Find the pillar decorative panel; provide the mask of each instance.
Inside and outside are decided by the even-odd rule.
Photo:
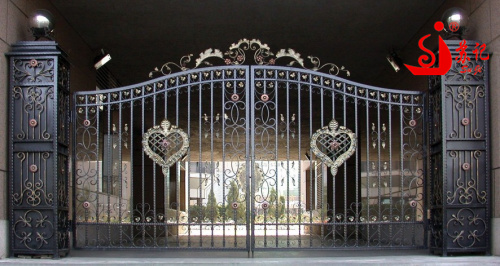
[[[491,214],[490,203],[490,167],[489,98],[487,52],[481,47],[482,43],[470,40],[452,40],[446,42],[451,52],[453,61],[451,69],[444,76],[431,76],[429,80],[430,96],[429,105],[430,171],[430,185],[431,189],[430,198],[430,248],[433,253],[444,255],[451,253],[483,253],[488,254],[490,250],[490,218]]]
[[[20,42],[12,46],[12,51],[8,53],[10,74],[9,95],[10,110],[9,139],[9,190],[10,208],[9,212],[10,228],[10,256],[48,256],[56,258],[69,253],[68,176],[69,115],[69,65],[55,41],[37,41],[35,42]]]

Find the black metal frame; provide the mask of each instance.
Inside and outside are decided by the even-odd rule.
[[[28,256],[39,255],[57,257],[66,255],[69,251],[69,202],[68,185],[69,127],[69,65],[55,42],[46,41],[42,42],[20,42],[12,46],[12,51],[6,55],[10,58],[10,75],[9,96],[10,100],[9,155],[9,184],[10,256]]]
[[[430,102],[429,112],[430,158],[430,230],[431,234],[430,248],[433,253],[445,255],[452,253],[490,253],[490,206],[491,202],[490,191],[490,135],[488,67],[487,62],[475,57],[473,50],[478,41],[465,40],[468,48],[464,51],[469,58],[467,66],[475,71],[477,65],[483,70],[475,75],[474,72],[459,73],[463,71],[462,65],[458,60],[460,56],[460,41],[446,41],[451,52],[453,61],[452,67],[446,75],[429,78]],[[485,52],[481,55],[485,57],[489,54]]]

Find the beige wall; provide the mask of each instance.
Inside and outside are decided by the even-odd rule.
[[[471,31],[469,39],[474,39],[483,41],[487,46],[487,50],[492,54],[489,59],[490,75],[490,89],[491,139],[491,149],[492,189],[491,193],[492,207],[492,226],[491,230],[492,234],[492,254],[496,255],[500,255],[500,132],[500,77],[499,73],[500,65],[500,1],[496,0],[485,0],[481,1],[471,1],[470,30]]]
[[[8,241],[7,202],[8,152],[7,140],[8,132],[8,103],[8,61],[4,54],[10,51],[11,45],[19,41],[30,41],[34,39],[28,30],[28,17],[35,9],[48,9],[55,17],[55,40],[68,55],[68,59],[71,64],[71,90],[90,90],[95,88],[95,72],[92,67],[92,63],[94,54],[90,48],[74,31],[71,27],[52,5],[48,0],[0,0],[0,116],[0,259],[8,256]]]

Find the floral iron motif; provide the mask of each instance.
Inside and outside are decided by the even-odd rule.
[[[144,151],[154,162],[162,167],[162,171],[165,176],[168,175],[169,167],[182,158],[186,153],[189,147],[189,139],[187,134],[183,130],[171,125],[171,123],[166,119],[161,122],[161,126],[157,125],[151,128],[144,134],[142,143]]]
[[[351,130],[339,125],[337,121],[333,119],[329,124],[329,125],[317,130],[312,136],[310,145],[313,153],[330,168],[333,176],[337,175],[338,168],[355,152],[356,146],[356,135]]]
[[[158,76],[171,74],[176,68],[180,71],[185,71],[203,66],[213,66],[214,64],[207,59],[215,59],[227,65],[242,65],[248,61],[248,57],[253,58],[254,63],[258,65],[275,65],[277,60],[283,61],[286,59],[280,60],[286,57],[288,61],[287,66],[293,66],[298,65],[302,68],[317,71],[325,70],[330,74],[337,75],[344,71],[346,76],[350,76],[350,72],[343,66],[338,66],[332,63],[321,64],[320,58],[313,56],[308,56],[309,61],[307,65],[299,53],[292,49],[281,49],[275,55],[271,50],[268,45],[257,39],[247,40],[249,39],[240,39],[237,43],[233,43],[225,53],[222,52],[218,49],[214,49],[210,48],[199,54],[199,56],[192,65],[191,60],[194,54],[189,54],[180,58],[179,63],[169,62],[165,63],[159,68],[157,67],[148,74],[150,78]],[[247,51],[249,52],[247,56]]]

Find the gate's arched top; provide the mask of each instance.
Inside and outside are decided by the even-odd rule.
[[[307,56],[308,60],[304,60],[299,53],[292,49],[281,49],[275,55],[271,50],[269,46],[257,39],[240,39],[237,43],[233,43],[226,52],[222,52],[218,49],[210,48],[200,53],[198,58],[192,63],[193,54],[189,54],[180,58],[179,63],[169,62],[165,63],[159,68],[157,67],[149,73],[149,77],[151,78],[163,75],[168,75],[178,71],[186,71],[191,69],[195,69],[201,66],[228,65],[276,65],[299,66],[305,69],[324,72],[333,75],[343,74],[350,77],[350,72],[343,66],[339,66],[333,63],[321,64],[320,58],[313,56]]]

